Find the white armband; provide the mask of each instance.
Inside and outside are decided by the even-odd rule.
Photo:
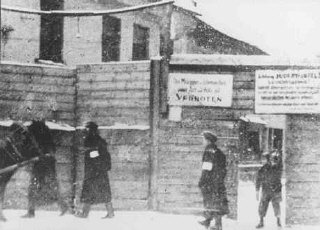
[[[213,167],[213,164],[210,162],[203,162],[202,166],[202,170],[204,170],[211,171]]]
[[[95,158],[99,156],[99,155],[98,151],[91,151],[90,154],[90,158]]]

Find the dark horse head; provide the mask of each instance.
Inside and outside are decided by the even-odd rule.
[[[34,135],[31,133],[27,127],[20,123],[14,123],[10,126],[9,131],[9,135],[6,139],[8,151],[13,153],[17,157],[23,158],[19,160],[27,160],[29,159],[40,155],[43,154]]]

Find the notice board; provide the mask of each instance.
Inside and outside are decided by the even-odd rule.
[[[169,75],[169,94],[168,92],[169,100],[169,105],[184,106],[206,106],[227,107],[231,107],[232,103],[233,76],[226,74],[191,74],[177,73],[173,73]]]
[[[257,70],[255,74],[255,113],[276,114],[301,114],[320,113],[320,70],[308,69],[302,70]]]

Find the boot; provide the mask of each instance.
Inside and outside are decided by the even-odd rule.
[[[217,216],[215,219],[215,225],[213,229],[216,230],[222,230],[222,220],[221,216]]]
[[[281,220],[278,216],[277,221],[277,226],[281,228],[282,227],[281,222]]]
[[[91,206],[89,203],[85,203],[83,207],[82,212],[76,214],[75,216],[81,218],[87,218],[89,214]]]
[[[265,227],[264,226],[264,221],[262,216],[260,219],[260,220],[259,224],[255,227],[258,229]]]
[[[27,213],[28,214],[26,214],[20,217],[23,218],[34,218],[35,216],[35,209],[29,209]]]
[[[69,209],[67,205],[66,204],[61,207],[61,211],[59,216],[64,216],[68,210]]]
[[[109,218],[113,218],[115,216],[114,212],[114,208],[113,207],[112,202],[107,202],[109,203],[106,203],[107,214],[104,218],[103,216],[103,219]]]
[[[61,211],[59,216],[64,216],[69,209],[69,208],[68,204],[64,201],[63,202],[62,198],[59,198],[58,205],[59,203],[60,209]]]
[[[206,219],[202,221],[198,221],[199,224],[207,228],[209,228],[211,220],[210,219]]]

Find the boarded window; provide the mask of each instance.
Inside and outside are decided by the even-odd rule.
[[[63,17],[54,15],[42,15],[41,18],[40,42],[40,59],[46,60],[50,60],[56,62],[62,62],[62,58],[63,36]],[[63,10],[63,0],[41,0],[40,4],[41,10],[47,11],[52,10]]]
[[[102,45],[102,61],[104,62],[115,61],[119,61],[120,57],[120,46],[121,34],[120,36],[121,30],[121,23],[120,19],[106,15],[104,16],[103,17],[103,24]]]
[[[132,59],[135,60],[145,60],[149,59],[149,28],[143,27],[139,25],[135,24],[134,24],[133,43],[133,52]]]

